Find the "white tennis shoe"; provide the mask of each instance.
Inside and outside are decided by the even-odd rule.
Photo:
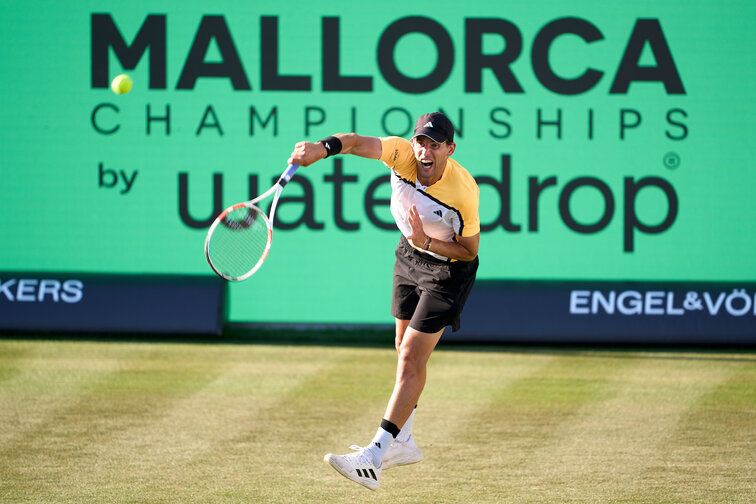
[[[330,465],[343,476],[372,490],[377,490],[382,466],[376,467],[373,462],[371,454],[363,447],[353,446],[357,451],[353,453],[342,455],[328,454],[324,456],[324,461]]]
[[[406,442],[399,442],[395,441],[391,443],[382,460],[382,469],[386,469],[398,466],[411,464],[419,462],[424,459],[423,453],[415,442],[413,434],[410,436]]]

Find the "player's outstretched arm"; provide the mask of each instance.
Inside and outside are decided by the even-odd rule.
[[[337,153],[346,154],[351,154],[372,159],[380,159],[382,152],[382,148],[380,138],[376,137],[358,135],[354,133],[347,134],[336,134],[329,138],[336,138],[340,144],[340,148]],[[317,161],[325,158],[328,154],[328,150],[322,142],[298,142],[295,147],[287,163],[303,166],[307,166]],[[330,144],[336,142],[330,142],[329,145],[333,153],[334,146]]]

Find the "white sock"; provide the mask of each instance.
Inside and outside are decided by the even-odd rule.
[[[403,443],[409,440],[412,433],[412,425],[414,417],[417,407],[414,408],[412,412],[408,419],[403,426],[396,438],[396,442]]]
[[[382,459],[394,438],[392,434],[381,427],[379,427],[375,436],[366,450],[371,453],[375,467],[380,467]]]

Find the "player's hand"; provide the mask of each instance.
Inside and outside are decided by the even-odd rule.
[[[327,152],[324,146],[319,142],[316,143],[303,141],[296,144],[291,156],[288,160],[288,164],[295,164],[301,166],[307,166],[317,161],[326,157]]]
[[[423,224],[415,205],[413,205],[409,210],[408,217],[408,221],[411,227],[412,235],[408,238],[416,247],[421,248],[425,244],[428,237],[425,233],[423,228]]]

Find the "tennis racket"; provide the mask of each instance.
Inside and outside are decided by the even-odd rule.
[[[206,236],[204,247],[206,259],[215,273],[229,281],[241,281],[251,276],[262,266],[269,252],[272,241],[272,225],[278,200],[283,189],[300,166],[291,164],[286,169],[276,183],[264,193],[249,201],[233,205],[221,212],[211,225]],[[269,217],[256,205],[273,194]]]

